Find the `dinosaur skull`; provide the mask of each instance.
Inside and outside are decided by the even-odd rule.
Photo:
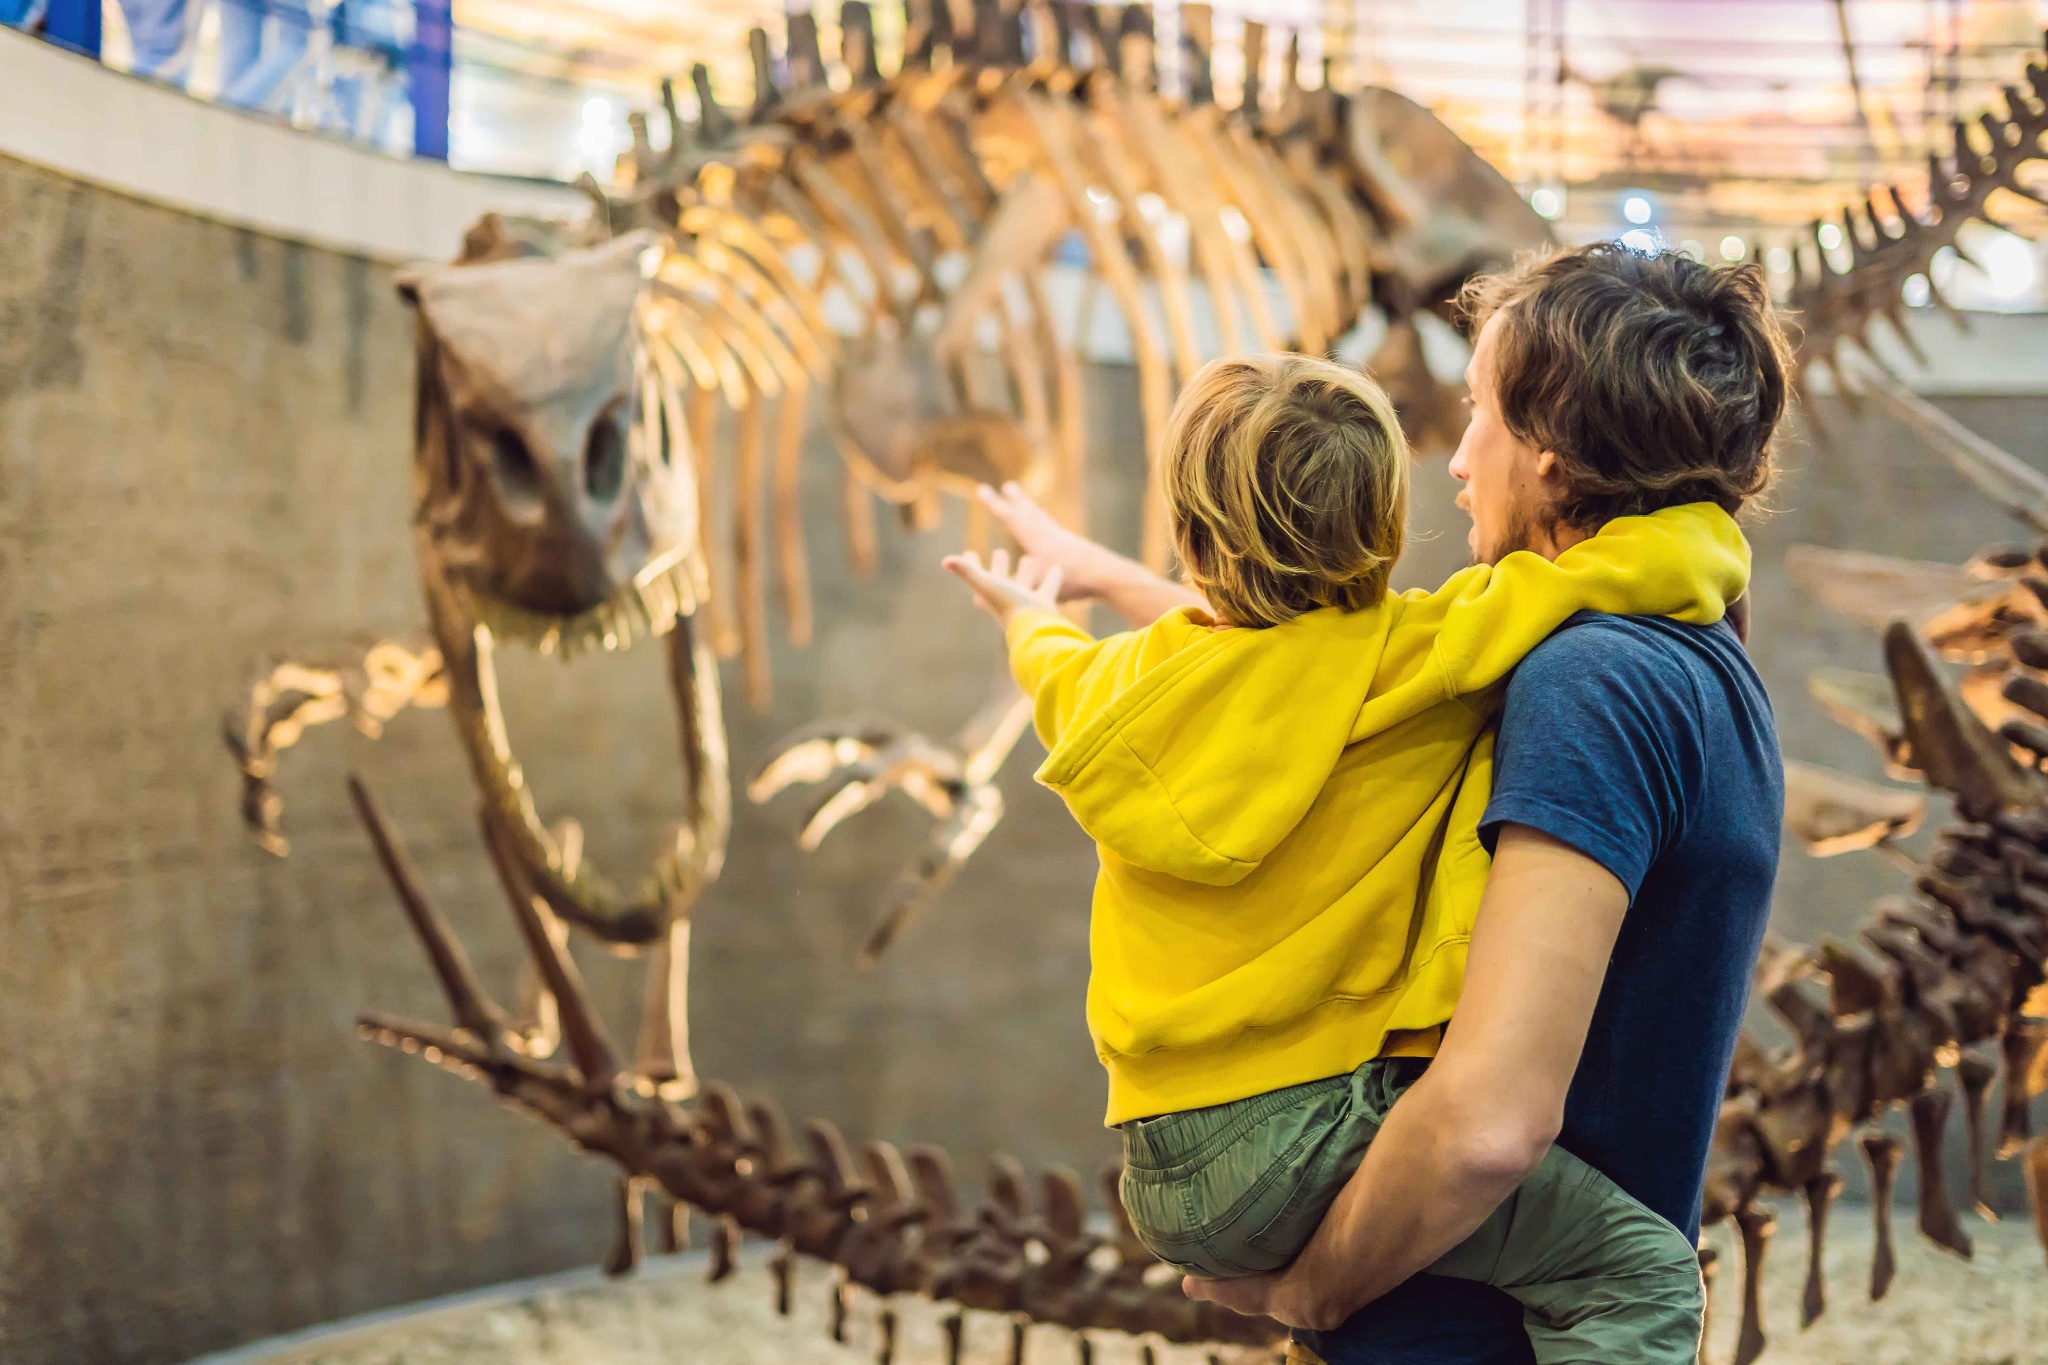
[[[695,537],[694,510],[683,465],[669,446],[679,439],[657,407],[650,422],[638,408],[635,379],[635,323],[651,236],[636,233],[590,250],[414,271],[400,286],[417,304],[421,332],[415,517],[443,571],[478,616],[500,632],[530,639],[545,650],[575,632],[614,642],[638,620],[660,630],[666,622],[633,607],[652,580],[680,575]],[[689,584],[673,580],[674,596],[689,601]]]
[[[477,777],[504,871],[563,917],[618,945],[651,944],[679,919],[721,861],[728,799],[715,663],[690,618],[706,591],[693,465],[678,395],[645,351],[640,313],[648,255],[661,249],[653,234],[633,233],[595,247],[414,270],[400,284],[418,308],[419,384],[415,460],[415,535],[435,634],[449,679],[450,708]],[[647,635],[665,636],[686,767],[684,822],[640,891],[625,897],[582,858],[574,822],[547,828],[511,747],[491,663],[498,641],[517,641],[559,658],[586,648],[620,649]]]

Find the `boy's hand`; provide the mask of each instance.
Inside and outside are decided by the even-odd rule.
[[[1060,568],[1062,576],[1057,589],[1061,602],[1101,595],[1120,570],[1130,567],[1124,557],[1065,527],[1013,481],[996,488],[984,484],[976,491],[979,502],[1022,548],[1026,560]]]
[[[1059,565],[1048,565],[1028,554],[1021,557],[1013,570],[1007,550],[996,550],[985,567],[975,552],[945,557],[943,566],[967,583],[974,593],[978,605],[989,612],[1006,627],[1018,611],[1029,609],[1057,611],[1064,572]]]

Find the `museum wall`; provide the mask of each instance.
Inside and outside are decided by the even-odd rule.
[[[406,713],[375,743],[339,725],[311,733],[283,764],[289,859],[259,852],[238,821],[239,780],[219,740],[221,718],[268,660],[317,657],[422,623],[408,540],[411,325],[387,265],[225,227],[0,158],[0,889],[0,1239],[15,1269],[0,1288],[0,1357],[13,1365],[172,1361],[313,1322],[598,1259],[610,1238],[607,1171],[468,1083],[356,1039],[359,1008],[442,1018],[437,994],[347,804],[341,779],[356,770],[373,785],[486,980],[509,995],[520,957],[476,835],[463,760],[441,714]],[[1053,797],[1028,780],[1038,752],[1028,739],[1003,781],[1011,813],[940,903],[873,972],[853,962],[882,894],[929,824],[901,797],[853,819],[812,856],[794,848],[807,797],[739,810],[726,876],[698,911],[692,1019],[700,1068],[863,1136],[944,1142],[969,1173],[994,1150],[1091,1169],[1114,1150],[1099,1124],[1103,1088],[1081,1021],[1089,851]],[[743,777],[787,730],[821,716],[882,710],[943,738],[975,709],[997,662],[991,632],[935,566],[954,529],[917,540],[884,527],[881,571],[865,580],[846,571],[836,464],[814,438],[804,498],[820,631],[806,652],[776,640],[774,705],[754,715],[727,676],[735,770]],[[2008,532],[1999,513],[1880,420],[1830,407],[1836,448],[1795,447],[1772,515],[1757,523],[1756,648],[1791,754],[1876,776],[1876,760],[1804,700],[1801,676],[1821,662],[1876,668],[1875,637],[1805,604],[1784,580],[1782,550],[1797,540],[1953,560]],[[512,736],[547,817],[578,816],[595,858],[627,880],[643,868],[680,793],[662,664],[644,651],[561,665],[510,652],[501,661]],[[1898,876],[1868,857],[1818,864],[1789,849],[1777,911],[1787,937],[1845,933]],[[1125,543],[1134,538],[1135,392],[1127,369],[1093,371],[1097,524]],[[1447,573],[1465,558],[1452,484],[1439,462],[1422,468],[1408,580]],[[1977,430],[2040,463],[2048,400],[1944,398]],[[629,1030],[639,995],[632,965],[581,954],[617,1029]]]

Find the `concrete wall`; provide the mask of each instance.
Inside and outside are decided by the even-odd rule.
[[[281,784],[294,853],[280,862],[248,844],[217,723],[263,660],[420,623],[407,539],[410,326],[384,266],[158,209],[0,157],[0,727],[0,1151],[0,1358],[11,1363],[164,1362],[356,1311],[595,1260],[607,1241],[606,1172],[454,1078],[356,1041],[351,1020],[366,1005],[438,1018],[439,1001],[342,796],[344,770],[370,778],[487,980],[507,992],[519,957],[473,830],[462,760],[442,716],[405,715],[378,744],[329,728],[289,755]],[[727,876],[700,911],[694,1018],[701,1067],[863,1136],[944,1141],[968,1167],[996,1149],[1091,1168],[1113,1149],[1098,1125],[1103,1088],[1081,1026],[1089,852],[1051,796],[1031,786],[1029,742],[1004,782],[1012,813],[958,883],[874,973],[852,963],[881,892],[928,825],[899,798],[861,817],[808,858],[792,846],[803,797],[740,813]],[[882,574],[856,582],[843,569],[836,468],[817,446],[805,490],[822,630],[807,654],[776,645],[776,705],[763,717],[734,704],[733,751],[743,772],[788,728],[823,714],[879,708],[944,734],[974,710],[996,660],[992,637],[934,565],[947,536],[914,541],[885,530]],[[1890,431],[1845,420],[1839,454],[1800,453],[1759,536],[1758,650],[1792,753],[1875,774],[1875,763],[1803,701],[1798,678],[1819,661],[1875,666],[1875,641],[1799,603],[1777,565],[1795,540],[1957,558],[2003,530],[1998,513]],[[657,658],[643,653],[560,666],[513,654],[503,669],[513,736],[548,817],[581,817],[595,855],[624,877],[642,867],[677,796],[671,722]],[[1801,939],[1847,928],[1894,878],[1870,861],[1817,865],[1788,855],[1779,923]],[[1100,525],[1133,539],[1130,375],[1096,372]],[[1410,578],[1447,573],[1464,555],[1441,465],[1424,468]],[[2039,400],[1954,400],[1957,413],[2025,457],[2043,460]],[[584,964],[623,1028],[638,989],[632,971],[590,952]]]

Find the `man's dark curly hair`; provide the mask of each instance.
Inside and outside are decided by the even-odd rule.
[[[1494,371],[1499,409],[1510,431],[1528,445],[1557,455],[1564,487],[1556,513],[1566,525],[1593,529],[1616,517],[1691,502],[1713,502],[1732,513],[1767,488],[1774,474],[1771,440],[1786,407],[1793,371],[1792,352],[1760,268],[1753,263],[1710,267],[1674,251],[1643,253],[1610,241],[1522,260],[1506,272],[1473,280],[1459,299],[1475,331],[1499,314]]]

